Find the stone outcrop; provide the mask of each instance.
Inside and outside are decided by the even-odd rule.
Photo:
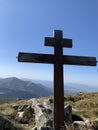
[[[43,130],[47,127],[47,129],[50,127],[50,128],[53,127],[53,116],[52,116],[52,110],[48,108],[45,108],[43,105],[40,104],[36,104],[36,106],[35,106],[35,122],[36,122],[37,130],[39,130],[43,128]],[[41,128],[41,127],[43,127]]]
[[[92,120],[88,120],[88,119],[84,121],[74,121],[73,124],[73,130],[98,130],[98,119]]]
[[[85,121],[81,118],[83,117],[78,116],[80,115],[72,114],[72,122],[77,121]]]
[[[29,106],[25,104],[21,105],[18,107],[18,112],[22,112],[27,109],[28,109]]]
[[[68,105],[64,107],[64,119],[66,124],[68,125],[72,124],[72,106],[70,105]]]
[[[13,108],[10,110],[14,109],[14,116],[12,115],[9,117],[14,117],[13,120],[17,122],[22,124],[23,127],[23,123],[26,126],[30,126],[28,130],[53,130],[53,99],[51,98],[43,98],[39,99],[33,99],[27,100],[24,104],[20,103],[20,104],[18,103],[10,106]],[[92,120],[88,119],[84,119],[79,116],[75,114],[72,114],[72,106],[70,105],[66,105],[64,108],[64,116],[65,126],[61,129],[64,130],[98,130],[98,119]],[[2,115],[0,115],[0,130],[19,130],[19,128],[15,128],[17,127],[7,118]],[[9,118],[11,119],[13,118]],[[76,113],[76,110],[75,111]]]
[[[93,128],[93,130],[98,130],[98,118],[94,120],[90,123],[91,128]]]
[[[38,129],[36,130],[49,130],[47,129],[52,130],[53,126],[53,111],[49,105],[50,102],[50,104],[54,102],[52,100],[48,98],[48,100],[43,101],[43,104],[45,105],[39,104],[39,102],[35,105],[34,109],[35,113],[35,117],[36,127],[35,126],[34,130]],[[68,106],[65,106],[64,110],[65,124],[68,125],[72,124],[72,109],[71,105],[66,105]],[[34,102],[35,104],[35,99]]]
[[[13,123],[7,118],[0,114],[0,130],[19,130],[19,129],[15,127]]]
[[[29,105],[21,105],[17,108],[17,112],[15,117],[15,121],[17,121],[19,123],[25,124],[29,124],[30,123],[30,119],[32,119],[34,115],[34,109],[30,107],[32,106]]]
[[[87,130],[85,122],[81,121],[76,121],[73,123],[74,129],[75,130]]]

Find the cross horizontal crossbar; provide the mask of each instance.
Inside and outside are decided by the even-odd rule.
[[[49,54],[44,54],[30,53],[26,53],[20,52],[18,56],[18,61],[21,62],[37,63],[46,63],[51,64],[55,63],[55,55]],[[97,57],[92,57],[78,56],[71,56],[66,55],[62,56],[62,64],[74,65],[89,66],[96,66],[97,63],[96,58]]]
[[[80,56],[66,56],[68,55],[64,56],[63,63],[63,64],[74,65],[88,66],[96,66],[97,64],[96,57],[92,57]]]
[[[45,46],[57,46],[57,44],[59,44],[61,47],[72,48],[72,39],[69,39],[65,38],[67,39],[64,38],[60,40],[59,43],[58,42],[58,40],[54,39],[56,38],[49,37],[45,37]]]
[[[30,53],[26,53],[20,52],[18,56],[18,60],[19,62],[23,62],[36,63],[47,63],[50,64],[48,63],[52,64],[53,62],[53,57],[54,59],[53,55],[44,54]]]

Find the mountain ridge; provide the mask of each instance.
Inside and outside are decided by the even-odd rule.
[[[98,87],[96,86],[89,85],[81,83],[65,82],[67,83],[64,83],[64,93],[66,94],[70,94],[82,92],[98,92]],[[26,79],[22,79],[27,81],[29,81],[27,80],[32,81],[36,83],[40,83],[48,88],[52,89],[53,91],[53,81],[39,80]]]
[[[45,96],[49,96],[53,93],[49,90],[51,89],[46,88],[44,85],[31,82],[32,81],[24,81],[15,77],[9,77],[11,78],[0,79],[0,99],[3,98],[32,98]]]
[[[16,77],[10,77],[8,78],[0,78],[0,99],[7,98],[33,98],[49,96],[53,95],[53,83],[51,81],[35,80],[24,79],[20,79]],[[98,88],[97,87],[93,87],[82,84],[72,83],[66,83],[64,86],[64,94],[70,94],[82,92],[98,92]]]

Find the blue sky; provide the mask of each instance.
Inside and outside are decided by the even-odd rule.
[[[70,49],[66,48],[64,50],[64,54],[68,55],[89,56],[95,56],[98,60],[98,4],[98,0],[0,0],[0,77],[10,77],[15,76],[15,77],[45,80],[53,80],[53,65],[37,64],[21,63],[17,62],[16,58],[19,52],[27,52],[38,53],[53,54],[53,48],[44,46],[44,37],[52,37],[54,29],[63,30],[63,38],[71,38],[73,41],[73,48]],[[71,82],[87,84],[91,85],[98,86],[98,67],[72,66],[64,65],[64,82]]]

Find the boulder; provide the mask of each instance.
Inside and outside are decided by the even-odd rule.
[[[38,127],[40,128],[36,130],[54,130],[50,127]]]
[[[41,130],[43,128],[44,130],[44,127],[50,127],[50,128],[54,125],[52,123],[53,121],[52,110],[48,108],[46,108],[42,105],[40,104],[36,104],[35,109],[35,120],[37,128],[37,130]]]
[[[29,99],[31,100],[27,101],[33,105],[30,107],[34,108],[36,105],[36,104],[40,103],[40,100],[36,98],[32,98],[34,99]]]
[[[77,121],[84,121],[83,118],[78,115],[74,114],[72,114],[72,122]]]
[[[98,118],[92,121],[93,122],[93,126],[92,126],[94,130],[98,130]]]
[[[53,128],[47,127],[38,127],[40,128],[35,127],[30,130],[53,130]]]
[[[52,98],[48,98],[48,100],[49,104],[53,103],[53,99]]]
[[[84,121],[75,121],[73,124],[74,130],[87,130],[87,129],[86,125]]]
[[[18,112],[22,112],[23,111],[29,107],[29,105],[25,104],[24,105],[20,105],[18,108]]]
[[[19,130],[19,129],[15,127],[13,123],[8,119],[2,115],[0,113],[0,130]]]
[[[72,123],[72,106],[70,105],[66,105],[64,108],[64,120],[67,125],[73,124]]]
[[[16,104],[12,105],[12,109],[13,107],[16,111],[18,109],[19,105],[20,104]]]
[[[15,118],[15,120],[19,123],[25,124],[24,123],[24,116],[23,118],[24,112],[17,112],[17,114]]]
[[[32,118],[34,118],[35,113],[34,115],[34,109],[33,109],[29,106],[28,106],[24,109],[23,110],[25,111],[17,112],[17,113],[15,117],[15,120],[19,123],[25,124],[29,124],[31,122]]]
[[[31,129],[32,130],[37,130],[37,127],[36,126]]]
[[[89,119],[85,120],[86,128],[87,126],[88,130],[94,130],[93,127],[94,129],[93,121],[91,120],[87,120]]]

